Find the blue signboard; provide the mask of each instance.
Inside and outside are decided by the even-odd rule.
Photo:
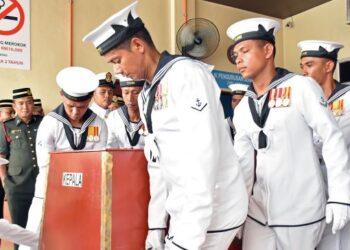
[[[213,70],[212,73],[214,76],[220,88],[228,88],[229,85],[237,83],[249,84],[250,82],[250,81],[243,79],[244,78],[240,75],[242,74],[230,72],[217,70]]]

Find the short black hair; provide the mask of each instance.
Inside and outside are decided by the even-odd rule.
[[[268,43],[272,44],[273,46],[273,58],[275,59],[276,52],[276,48],[275,43],[269,42],[271,41],[261,40],[256,40],[261,44],[259,45],[264,46]]]
[[[128,39],[117,46],[117,48],[129,49],[130,47],[130,42],[132,38],[138,38],[146,42],[151,48],[155,48],[155,46],[151,36],[148,30],[145,27],[133,35]]]

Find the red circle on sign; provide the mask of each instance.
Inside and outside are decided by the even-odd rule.
[[[11,10],[11,11],[15,8],[17,8],[19,12],[20,16],[19,17],[19,21],[16,27],[10,30],[6,31],[0,30],[0,35],[12,35],[18,32],[23,26],[25,18],[24,13],[24,11],[22,7],[17,1],[18,0],[10,0],[13,2],[11,6],[7,7],[12,9]]]

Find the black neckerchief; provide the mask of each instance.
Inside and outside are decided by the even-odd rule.
[[[267,90],[267,95],[265,101],[263,105],[262,111],[260,117],[255,105],[254,99],[259,99],[256,94],[255,90],[251,82],[249,86],[246,94],[249,98],[248,99],[249,106],[251,113],[253,119],[257,126],[259,126],[261,129],[258,140],[258,149],[266,148],[267,144],[267,138],[265,134],[262,129],[263,129],[269,115],[270,108],[268,106],[270,91],[286,80],[294,76],[294,74],[284,69],[280,68],[276,68],[276,74],[271,81]],[[265,95],[264,93],[261,97]]]
[[[336,82],[336,86],[335,88],[331,94],[327,101],[328,104],[330,104],[340,97],[346,93],[350,90],[350,85],[341,83],[340,84],[337,80]]]
[[[126,133],[130,144],[132,147],[136,145],[138,142],[140,138],[140,133],[139,135],[138,131],[143,123],[142,123],[141,119],[137,124],[137,129],[138,130],[134,131],[130,124],[130,119],[128,113],[127,107],[128,106],[124,105],[123,106],[117,109],[120,116],[124,124]]]
[[[135,147],[133,146],[137,145],[138,141],[139,141],[140,135],[139,133],[135,133],[133,137],[131,139],[131,137],[127,130],[126,125],[125,128],[129,142],[132,147]]]
[[[156,69],[151,85],[149,85],[145,84],[144,89],[145,90],[141,92],[141,95],[143,103],[147,102],[146,101],[146,97],[144,92],[149,88],[150,88],[148,96],[148,101],[147,108],[145,116],[147,125],[147,129],[149,133],[153,133],[153,129],[152,125],[151,114],[153,109],[157,87],[159,85],[160,81],[173,64],[180,60],[186,59],[190,59],[189,58],[177,55],[171,55],[166,51],[165,51],[161,53],[159,62]]]
[[[75,145],[74,143],[73,128],[71,124],[65,111],[63,103],[62,103],[55,109],[48,114],[49,115],[53,117],[63,123],[64,128],[66,136],[72,149],[75,150],[79,150],[84,149],[87,139],[87,128],[96,117],[97,115],[94,113],[89,109],[87,110],[82,119],[83,119],[83,124],[81,128],[83,132],[79,145]]]

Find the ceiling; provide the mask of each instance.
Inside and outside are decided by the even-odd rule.
[[[250,11],[269,16],[283,19],[287,18],[317,6],[332,0],[205,0],[207,1],[219,4],[230,6],[236,8]]]

